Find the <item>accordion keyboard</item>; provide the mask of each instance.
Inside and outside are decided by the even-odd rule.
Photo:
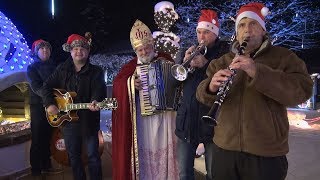
[[[169,61],[156,61],[149,64],[138,65],[136,69],[137,69],[137,74],[141,80],[142,88],[139,92],[140,105],[141,111],[141,116],[147,116],[165,110],[172,110],[172,107],[174,99],[174,95],[175,91],[169,82],[170,72],[171,67],[173,63]]]
[[[150,93],[151,95],[149,84],[149,68],[150,68],[149,64],[144,64],[146,65],[139,65],[137,68],[137,73],[141,81],[142,86],[142,90],[139,91],[139,97],[140,101],[141,113],[143,116],[152,115],[156,107],[152,106],[150,99]]]

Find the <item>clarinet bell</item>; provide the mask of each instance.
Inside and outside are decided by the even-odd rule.
[[[217,124],[217,123],[216,119],[211,117],[207,115],[205,116],[204,116],[201,118],[205,124],[209,125],[210,126],[216,126]]]

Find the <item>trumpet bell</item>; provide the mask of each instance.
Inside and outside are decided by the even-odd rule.
[[[171,73],[174,78],[179,81],[184,81],[187,77],[188,73],[187,69],[183,66],[179,64],[176,64],[172,66],[171,69]]]

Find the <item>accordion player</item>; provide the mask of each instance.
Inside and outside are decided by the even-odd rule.
[[[148,64],[137,65],[136,71],[137,69],[137,74],[140,78],[142,86],[142,88],[139,92],[140,103],[141,113],[142,116],[146,116],[154,114],[164,110],[177,110],[180,93],[179,89],[172,85],[172,80],[173,78],[170,72],[171,68],[174,64],[174,62],[163,60],[156,60]]]

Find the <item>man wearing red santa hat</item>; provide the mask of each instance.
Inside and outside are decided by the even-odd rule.
[[[216,119],[218,123],[215,127],[213,154],[213,179],[222,180],[284,180],[287,174],[288,164],[286,156],[289,150],[288,143],[288,137],[289,125],[287,115],[286,107],[299,104],[306,101],[312,95],[312,81],[307,71],[305,63],[291,51],[285,48],[273,46],[268,38],[265,25],[265,17],[268,13],[268,9],[261,3],[249,3],[241,7],[236,18],[236,40],[232,45],[231,51],[220,58],[210,63],[207,70],[208,78],[201,82],[197,89],[197,99],[211,108],[215,100],[220,86],[233,75],[232,83],[230,90],[224,91],[227,95],[220,107],[218,115]],[[239,48],[240,43],[242,47]]]
[[[31,171],[33,176],[39,176],[42,172],[57,173],[62,171],[58,169],[52,168],[50,148],[50,142],[52,134],[52,128],[47,122],[45,110],[43,106],[42,100],[40,96],[39,91],[46,80],[53,72],[57,65],[52,58],[50,58],[52,49],[50,43],[41,39],[35,41],[32,45],[32,56],[34,60],[32,64],[28,66],[27,70],[28,80],[31,88],[30,95],[30,104],[31,126],[32,138],[30,152],[30,159]]]
[[[155,53],[154,43],[150,29],[142,21],[136,20],[130,32],[130,38],[131,44],[137,56],[123,66],[113,81],[113,96],[118,100],[118,108],[112,113],[112,175],[114,180],[146,179],[169,180],[176,180],[178,177],[177,163],[175,158],[176,154],[175,147],[176,140],[174,134],[174,120],[176,115],[176,111],[166,110],[153,113],[147,116],[142,115],[141,105],[143,99],[140,93],[142,90],[142,82],[137,72],[139,66],[147,64],[156,60],[167,61],[173,61],[170,56],[162,53]]]
[[[203,9],[201,12],[196,29],[198,43],[206,48],[206,53],[201,52],[191,60],[190,67],[194,69],[194,71],[189,73],[186,80],[181,83],[183,90],[181,101],[181,104],[178,109],[177,113],[175,134],[178,138],[177,150],[177,154],[179,166],[179,175],[181,180],[185,180],[194,179],[194,158],[198,155],[205,154],[206,175],[207,179],[211,179],[212,173],[211,174],[212,154],[212,147],[213,127],[207,126],[201,121],[201,117],[207,113],[209,109],[205,106],[197,101],[195,94],[196,94],[196,88],[200,82],[206,78],[205,72],[208,65],[212,60],[221,56],[229,48],[222,48],[222,44],[219,40],[219,25],[217,13],[215,11],[208,9]],[[185,57],[181,60],[186,61],[190,59],[190,55],[194,52],[197,47],[192,46],[185,51]]]
[[[46,108],[47,114],[54,115],[60,113],[53,95],[53,88],[59,89],[63,89],[69,92],[75,92],[78,94],[73,99],[73,103],[85,103],[92,102],[89,106],[89,110],[78,110],[77,114],[79,118],[77,121],[65,122],[62,127],[62,131],[71,166],[72,166],[73,176],[75,180],[83,180],[87,178],[81,156],[83,149],[86,149],[88,160],[88,169],[90,179],[98,180],[102,179],[101,161],[99,152],[98,151],[99,144],[98,137],[98,132],[100,128],[100,117],[99,108],[97,105],[97,101],[102,101],[106,95],[104,77],[104,73],[100,67],[90,64],[88,59],[90,48],[90,44],[86,38],[77,34],[71,34],[68,38],[67,42],[63,45],[63,50],[70,53],[72,58],[67,59],[63,64],[59,65],[52,75],[48,79],[45,83],[41,91],[43,97],[43,101]]]

